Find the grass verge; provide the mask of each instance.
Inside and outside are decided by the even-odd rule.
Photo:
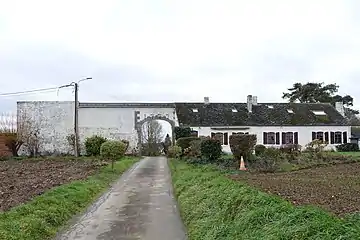
[[[101,168],[97,174],[92,176],[85,180],[81,181],[76,181],[54,188],[35,198],[31,201],[25,204],[13,208],[6,212],[0,213],[0,239],[5,240],[36,240],[49,239],[55,236],[56,232],[63,226],[76,214],[82,211],[106,190],[112,182],[116,179],[139,159],[137,158],[124,157],[121,161],[117,161],[114,166],[114,170],[111,169],[111,165]]]
[[[193,166],[177,160],[171,160],[170,164],[175,194],[177,198],[184,223],[187,227],[190,240],[235,239],[257,240],[314,239],[330,240],[341,239],[360,239],[360,215],[354,215],[345,219],[341,219],[319,208],[308,206],[297,207],[282,199],[254,189],[243,183],[233,181],[211,166]]]

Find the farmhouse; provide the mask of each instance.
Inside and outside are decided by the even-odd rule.
[[[304,146],[315,139],[323,140],[329,143],[328,147],[333,148],[337,145],[350,141],[351,133],[351,128],[344,116],[344,108],[342,103],[337,103],[335,107],[326,103],[258,103],[256,96],[249,95],[245,103],[211,103],[208,97],[204,97],[204,102],[160,103],[79,103],[79,135],[80,143],[83,143],[86,137],[96,134],[115,139],[127,139],[130,143],[130,148],[136,148],[141,141],[141,127],[145,122],[156,119],[164,120],[170,123],[173,130],[175,126],[188,126],[192,128],[194,135],[201,136],[212,136],[217,138],[221,141],[224,151],[230,152],[229,139],[230,134],[257,134],[257,143],[275,147],[285,144],[299,144]],[[70,152],[66,137],[74,132],[74,102],[35,101],[17,102],[18,118],[31,118],[33,123],[39,130],[39,136],[42,140],[41,152],[58,152],[65,153]]]

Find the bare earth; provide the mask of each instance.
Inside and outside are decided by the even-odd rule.
[[[56,239],[61,240],[116,240],[114,239],[129,240],[139,239],[146,240],[180,240],[187,239],[186,232],[177,209],[175,200],[172,193],[171,177],[166,157],[147,157],[142,160],[122,176],[109,192],[103,196],[88,210],[86,214],[77,219],[73,225],[66,231],[58,234]]]
[[[0,212],[8,210],[13,207],[28,201],[34,197],[43,193],[50,188],[64,184],[76,180],[84,179],[93,174],[101,165],[90,162],[92,161],[78,160],[71,160],[55,159],[51,159],[35,160],[28,159],[24,160],[0,161]]]
[[[360,211],[360,163],[353,163],[351,164],[339,164],[331,166],[315,168],[293,172],[266,174],[248,174],[236,176],[231,176],[232,179],[246,181],[251,185],[259,188],[264,191],[278,195],[288,200],[297,205],[303,205],[310,204],[318,206],[328,210],[338,215],[342,215]]]

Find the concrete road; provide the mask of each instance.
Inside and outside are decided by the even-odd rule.
[[[59,234],[56,239],[61,240],[116,240],[133,240],[137,239],[148,240],[182,240],[187,239],[185,229],[176,206],[176,201],[173,196],[170,171],[165,157],[146,157],[135,165],[121,177],[109,192],[103,196],[88,210],[86,214],[74,221],[76,223],[65,232]]]

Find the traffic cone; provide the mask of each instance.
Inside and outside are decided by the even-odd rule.
[[[244,160],[242,155],[241,157],[240,164],[240,166],[239,170],[243,171],[247,170],[245,166]]]

